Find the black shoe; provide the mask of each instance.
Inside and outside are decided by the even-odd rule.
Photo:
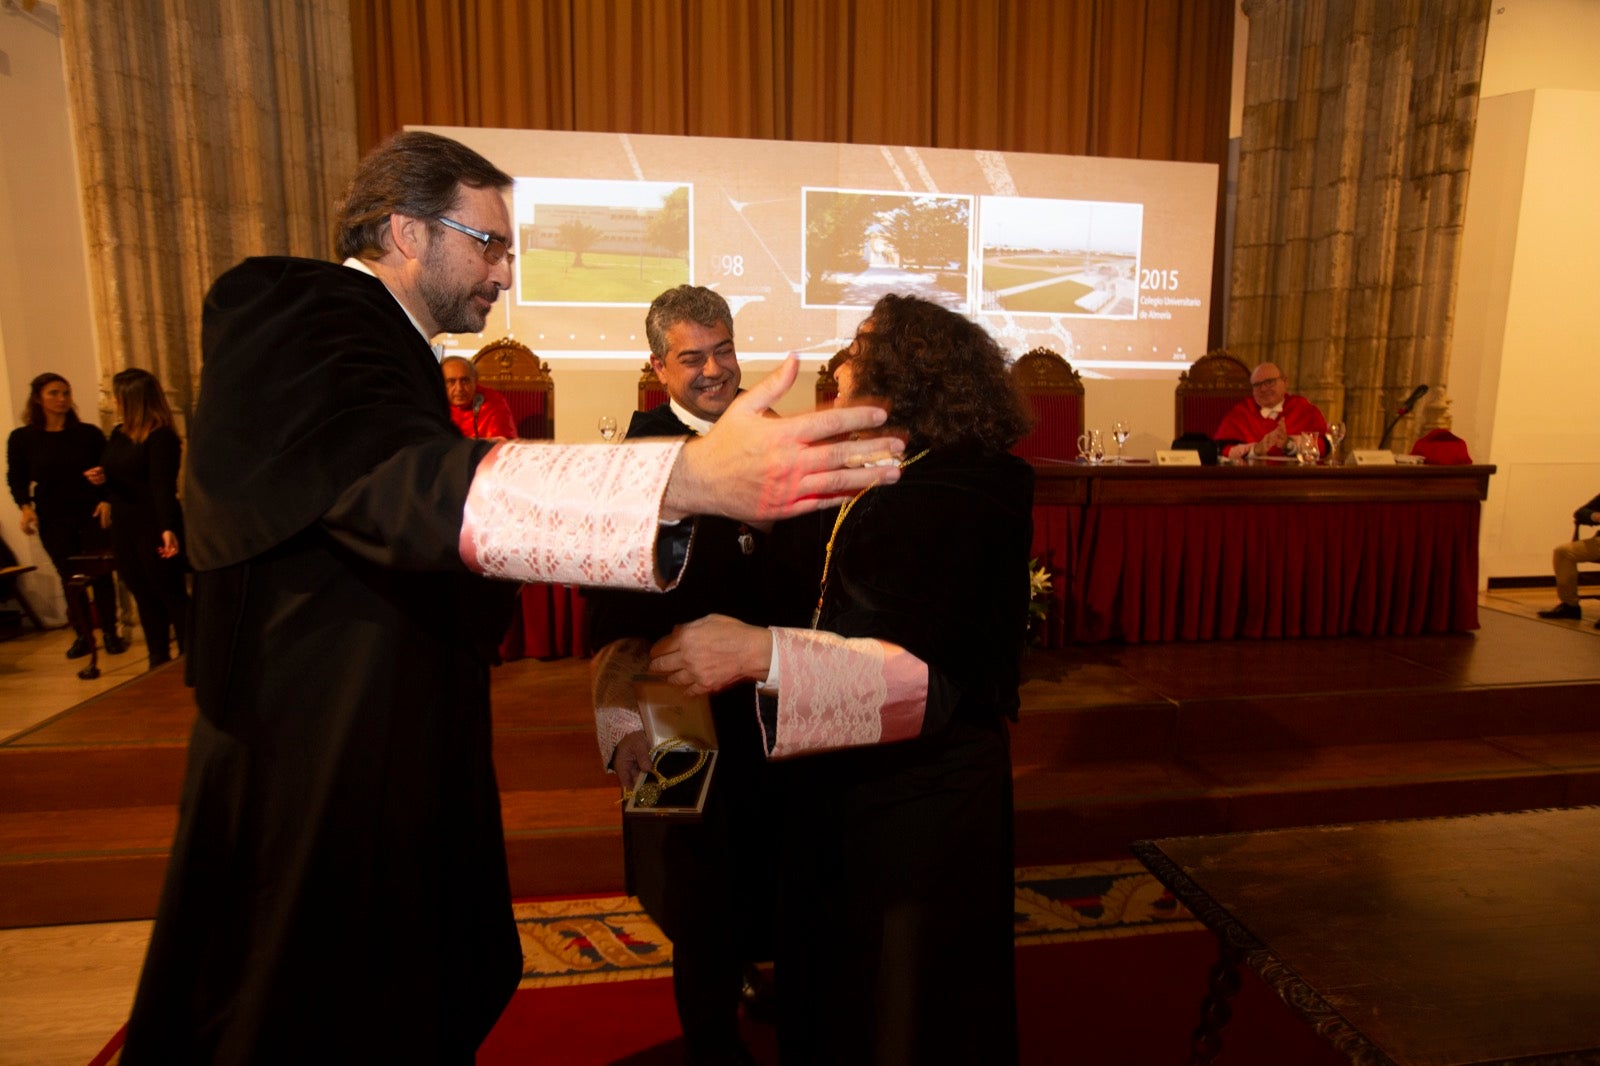
[[[102,644],[104,649],[110,655],[117,655],[127,652],[128,646],[125,641],[113,633],[104,633]]]
[[[68,660],[87,657],[93,649],[92,639],[80,636],[74,642],[65,653]]]
[[[1572,620],[1581,619],[1582,615],[1581,606],[1562,603],[1553,608],[1537,612],[1539,617],[1547,619]]]
[[[745,1017],[758,1023],[774,1024],[776,1020],[776,994],[772,981],[756,966],[750,965],[745,967],[740,993],[740,999]]]

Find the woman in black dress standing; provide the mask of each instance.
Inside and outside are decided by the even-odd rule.
[[[8,487],[21,512],[21,531],[26,535],[38,534],[65,588],[73,569],[70,557],[103,547],[106,539],[101,523],[102,491],[84,480],[86,472],[99,464],[106,438],[98,426],[79,420],[68,381],[60,375],[46,372],[33,379],[21,426],[8,438]],[[109,573],[94,579],[90,586],[108,654],[121,654],[127,646],[116,634],[116,600],[114,578]],[[92,650],[92,635],[86,625],[66,654],[69,659],[84,657]]]
[[[85,474],[92,483],[104,486],[112,509],[112,543],[118,570],[136,602],[152,667],[170,661],[169,633],[175,636],[180,655],[185,647],[188,604],[185,561],[182,553],[183,521],[176,490],[183,446],[173,426],[173,416],[158,380],[146,370],[134,368],[121,371],[112,380],[120,423],[113,428],[100,465]]]
[[[816,606],[812,629],[758,628],[715,615],[689,623],[655,646],[651,669],[693,692],[721,690],[732,680],[751,679],[769,693],[754,709],[770,759],[789,759],[773,821],[782,856],[775,958],[780,1060],[787,1066],[911,1066],[924,1063],[1014,1064],[1018,1058],[1013,967],[1012,783],[1007,719],[1015,720],[1028,610],[1033,468],[1008,452],[1029,425],[1000,347],[979,324],[922,298],[890,295],[880,299],[835,368],[840,405],[867,403],[889,411],[884,430],[906,439],[899,482],[865,490],[836,511],[819,512],[814,533],[821,576],[809,589]],[[798,538],[795,559],[809,554]]]

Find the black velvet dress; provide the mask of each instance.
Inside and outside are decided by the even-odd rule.
[[[184,518],[176,495],[183,443],[171,427],[156,428],[142,441],[134,442],[119,425],[114,428],[100,460],[106,475],[106,496],[112,507],[112,544],[119,576],[134,598],[152,666],[170,659],[169,635],[175,637],[180,651],[186,647],[187,604]],[[165,531],[175,534],[181,551],[175,558],[162,558],[158,552]]]
[[[186,663],[198,706],[171,861],[123,1052],[124,1065],[191,1063],[469,1062],[520,980],[521,952],[513,919],[491,743],[488,665],[510,615],[515,586],[473,576],[458,557],[464,497],[489,442],[463,440],[450,421],[440,370],[427,344],[380,281],[344,266],[305,260],[252,258],[221,277],[207,296],[203,325],[204,367],[185,496],[195,577],[194,626]]]
[[[904,647],[929,666],[929,693],[921,736],[909,741],[795,758],[786,764],[777,970],[781,1049],[785,1065],[1013,1063],[1017,1055],[1013,965],[1012,789],[1007,718],[1015,718],[1029,594],[1033,470],[1014,456],[937,451],[906,467],[900,483],[866,492],[839,526],[818,628],[849,637],[875,637]],[[823,515],[824,537],[838,511]]]
[[[93,513],[104,494],[84,478],[83,472],[98,465],[107,440],[98,426],[79,420],[53,433],[37,426],[21,426],[8,436],[8,486],[18,507],[33,503],[41,541],[64,586],[74,570],[70,557],[109,548],[109,534],[101,528]],[[108,573],[95,579],[90,586],[101,629],[107,634],[115,633],[116,611],[115,579]]]

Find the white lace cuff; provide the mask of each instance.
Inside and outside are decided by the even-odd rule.
[[[848,639],[829,632],[775,627],[772,631],[781,687],[777,704],[775,736],[766,736],[766,722],[761,726],[770,757],[775,759],[852,747],[891,743],[919,736],[926,707],[929,671],[921,660],[897,645],[869,638]]]
[[[596,732],[603,766],[609,769],[618,743],[629,734],[643,729],[632,679],[648,665],[650,643],[642,638],[623,638],[608,644],[593,656],[590,667],[592,700],[596,719]]]
[[[465,506],[460,537],[460,556],[468,567],[487,576],[529,582],[564,583],[643,589],[667,588],[674,582],[658,575],[655,553],[662,497],[683,440],[614,445],[568,445],[503,442],[492,448],[477,467]]]

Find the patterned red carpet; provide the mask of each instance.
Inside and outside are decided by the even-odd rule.
[[[1015,912],[1020,1023],[1024,1066],[1151,1066],[1184,1063],[1216,950],[1214,940],[1135,860],[1018,869]],[[525,960],[522,986],[477,1056],[478,1066],[673,1066],[683,1061],[670,985],[671,947],[631,897],[611,896],[520,903],[515,907]],[[1331,1066],[1344,1061],[1252,975],[1247,972],[1217,1066]],[[762,1066],[777,1063],[771,1028],[747,1022],[746,1040]],[[90,1066],[112,1066],[117,1060],[120,1032]]]

